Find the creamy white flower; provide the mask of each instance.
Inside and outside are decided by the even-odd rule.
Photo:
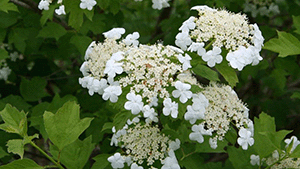
[[[188,33],[186,32],[180,32],[182,33],[178,33],[176,36],[175,44],[183,50],[186,50],[187,49],[187,45],[188,47],[192,42],[192,41]]]
[[[119,63],[112,59],[111,59],[107,61],[106,66],[104,72],[104,73],[108,75],[109,78],[113,78],[117,75],[115,74],[121,74],[123,71],[122,64],[124,63]]]
[[[168,7],[170,6],[168,3],[169,0],[152,0],[153,5],[152,6],[153,10],[154,9],[162,10],[160,9]]]
[[[112,85],[108,86],[108,87],[104,89],[104,92],[102,96],[103,99],[106,100],[111,99],[109,100],[113,103],[117,102],[118,98],[118,96],[122,94],[122,90],[120,86],[116,85]]]
[[[293,142],[292,148],[290,152],[290,153],[294,151],[296,147],[300,144],[300,142],[297,138],[296,136],[293,136],[289,139],[285,139],[284,141],[287,145],[286,144],[286,148]]]
[[[126,102],[124,106],[125,109],[127,110],[131,110],[131,113],[135,115],[139,113],[139,112],[143,110],[143,106],[142,97],[139,95],[135,95],[135,94],[131,92],[127,94],[126,97],[129,101]]]
[[[242,46],[240,46],[239,49],[233,52],[229,52],[226,57],[226,59],[229,63],[232,68],[237,69],[240,71],[244,68],[245,65],[246,67],[249,57],[250,59],[249,53],[246,52],[246,48]]]
[[[178,112],[178,103],[177,103],[174,101],[172,102],[171,98],[168,98],[164,100],[163,103],[164,107],[163,110],[163,114],[166,116],[170,115],[170,113],[173,118],[177,118]]]
[[[121,155],[120,153],[116,153],[112,156],[111,156],[107,159],[111,164],[111,166],[115,169],[119,168],[123,168],[124,166],[125,161]]]
[[[196,25],[194,21],[195,19],[195,17],[191,16],[189,19],[184,22],[183,22],[182,26],[178,29],[181,30],[183,32],[189,32],[189,30],[194,29]]]
[[[92,10],[93,8],[97,3],[95,0],[81,0],[80,7],[81,9],[85,9]]]
[[[187,70],[187,69],[192,67],[190,64],[190,60],[192,60],[192,58],[187,54],[184,55],[186,56],[182,56],[182,54],[178,54],[180,55],[177,55],[177,57],[181,64],[182,62],[183,66],[182,64],[183,70]]]
[[[198,124],[200,125],[194,125],[192,126],[192,130],[193,132],[189,134],[190,141],[191,140],[196,141],[200,143],[203,143],[204,139],[203,135],[207,135],[211,136],[212,134],[211,130],[206,130],[204,129],[204,125],[202,124]]]
[[[50,3],[46,0],[41,0],[38,5],[38,8],[41,10],[49,10],[49,7]]]
[[[55,13],[58,15],[66,15],[65,8],[64,4],[63,6],[62,4],[61,7],[60,5],[58,9],[55,9]]]
[[[123,34],[125,33],[125,29],[123,28],[114,28],[109,31],[103,33],[104,36],[109,39],[120,39],[122,34]]]
[[[202,58],[205,62],[206,61],[208,66],[210,67],[214,67],[217,62],[218,64],[222,62],[223,58],[222,55],[220,55],[222,51],[221,48],[217,47],[214,46],[212,50],[210,50],[203,55]]]
[[[189,46],[188,51],[195,52],[193,51],[197,51],[197,54],[200,56],[204,56],[202,55],[206,54],[206,51],[204,47],[205,44],[203,42],[199,43],[195,42],[191,42],[193,43]]]
[[[251,136],[251,132],[244,128],[243,128],[241,129],[240,129],[238,133],[240,137],[237,139],[237,143],[241,146],[242,146],[242,148],[243,150],[247,150],[248,149],[248,145],[252,146],[254,144],[254,140]]]
[[[192,96],[192,92],[188,90],[192,89],[190,84],[183,83],[180,81],[176,81],[175,83],[175,87],[177,90],[172,91],[172,93],[173,97],[177,98],[179,97],[180,102],[185,103],[186,103],[188,99],[190,99]]]
[[[134,45],[132,46],[137,47],[139,43],[139,41],[137,40],[140,36],[138,32],[134,32],[133,34],[128,34],[124,40],[123,41],[127,46]]]
[[[210,10],[214,11],[216,10],[209,7],[206,5],[198,5],[200,6],[195,6],[190,9],[193,10]]]
[[[141,166],[139,166],[135,163],[132,164],[130,169],[143,169],[143,167]]]
[[[169,156],[161,163],[164,164],[161,169],[180,169],[180,167],[176,158],[175,154],[173,150],[170,150],[168,154]]]
[[[180,148],[180,141],[177,137],[174,142],[173,140],[169,145],[169,149],[170,149],[174,151],[175,151]]]
[[[150,107],[149,105],[145,105],[143,108],[143,114],[146,119],[145,121],[148,123],[151,123],[152,121],[154,122],[158,122],[157,114],[154,109],[155,108],[150,108]]]
[[[210,146],[212,149],[216,149],[217,147],[217,139],[209,138],[209,142]]]
[[[251,161],[250,160],[251,165],[254,165],[252,166],[256,165],[260,165],[260,159],[259,155],[254,155],[253,153],[250,157]]]
[[[119,52],[113,53],[110,59],[111,60],[118,61],[122,61],[120,60],[124,59],[124,55],[123,57],[124,53],[125,52],[120,51]]]

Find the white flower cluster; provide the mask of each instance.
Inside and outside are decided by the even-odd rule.
[[[41,0],[38,5],[38,8],[41,10],[49,10],[49,7],[52,2],[52,0]],[[62,4],[62,0],[58,0],[57,3],[58,4],[60,5],[58,9],[55,9],[55,13],[58,15],[66,15],[65,8],[66,7]]]
[[[152,7],[154,9],[162,10],[160,9],[165,8],[166,8],[170,6],[171,5],[167,2],[171,0],[152,0],[152,4],[153,2]],[[143,1],[141,0],[134,0],[137,1]]]
[[[100,94],[105,101],[109,99],[113,102],[117,102],[117,96],[121,95],[123,89],[121,88],[130,87],[130,94],[128,93],[126,97],[130,101],[135,102],[135,97],[139,96],[139,102],[141,102],[142,98],[146,98],[146,104],[152,104],[144,108],[151,110],[150,106],[155,105],[153,101],[159,98],[166,99],[170,97],[167,87],[174,86],[179,90],[173,93],[174,97],[180,97],[180,101],[185,102],[191,97],[184,94],[186,93],[190,94],[189,89],[182,89],[179,81],[175,83],[173,81],[173,76],[187,71],[191,67],[190,63],[191,57],[186,54],[183,57],[183,51],[175,47],[169,46],[163,46],[162,44],[148,45],[143,45],[138,42],[139,35],[137,32],[127,35],[125,39],[117,41],[126,30],[122,28],[115,28],[102,34],[106,37],[103,43],[92,42],[86,50],[85,60],[80,69],[84,77],[79,79],[79,83],[85,88],[89,88],[89,94],[92,95],[96,93]],[[140,106],[134,107],[133,114],[137,114],[142,110],[144,105],[140,103]],[[127,110],[131,110],[132,105],[128,103],[124,106]],[[153,121],[158,121],[153,116],[153,112],[152,115],[146,115]],[[184,84],[183,86],[185,86],[190,84]],[[173,117],[175,117],[173,112]]]
[[[246,65],[252,64],[253,65],[257,65],[262,58],[259,53],[263,44],[264,39],[261,32],[256,24],[249,24],[246,16],[244,15],[231,13],[223,9],[221,10],[213,9],[207,6],[196,6],[191,9],[199,11],[199,17],[191,17],[185,21],[179,29],[181,32],[177,34],[175,44],[184,50],[195,52],[205,61],[206,61],[209,67],[213,67],[223,61],[222,53],[226,51],[226,60],[229,62],[230,66],[241,71]]]
[[[266,158],[260,159],[259,155],[254,155],[253,153],[250,157],[250,163],[253,165],[261,165],[261,161],[263,163],[265,162],[268,166],[272,166],[269,168],[273,169],[292,168],[300,168],[300,158],[290,158],[287,156],[287,152],[289,154],[293,152],[295,149],[300,143],[300,141],[294,136],[293,136],[289,139],[285,139],[284,141],[286,144],[286,148],[291,147],[291,150],[289,150],[290,152],[283,151],[279,154],[280,153],[276,150],[274,151],[270,157]],[[292,141],[294,143],[291,145]]]
[[[81,0],[81,2],[79,6],[82,9],[92,10],[93,8],[97,3],[95,0]],[[41,0],[38,5],[38,8],[41,10],[49,10],[49,7],[53,0]],[[60,5],[58,9],[55,9],[55,13],[58,15],[66,15],[65,8],[65,6],[63,4],[63,0],[58,0],[57,3],[58,4]]]
[[[246,0],[245,4],[244,5],[244,12],[250,12],[253,18],[257,17],[257,15],[266,16],[270,17],[271,16],[276,15],[280,13],[279,6],[278,8],[277,2],[278,4],[281,0]]]
[[[197,142],[202,143],[204,140],[203,135],[207,135],[212,136],[209,141],[211,148],[217,148],[217,140],[223,141],[224,137],[228,130],[230,130],[230,125],[234,124],[239,131],[239,137],[237,141],[240,146],[245,150],[248,149],[248,145],[252,146],[254,143],[254,139],[252,138],[254,134],[254,130],[253,123],[248,117],[248,110],[238,97],[231,87],[223,85],[219,85],[215,83],[211,83],[209,86],[205,87],[201,94],[196,95],[193,96],[193,100],[194,104],[187,107],[187,111],[185,115],[185,119],[190,121],[191,124],[194,124],[192,128],[192,132],[189,136],[191,140],[199,141]],[[199,124],[195,124],[196,120],[199,120],[202,119]]]
[[[117,132],[113,129],[114,133],[112,140],[117,147],[117,143],[121,143],[121,147],[125,150],[126,155],[122,156],[118,153],[108,158],[108,161],[110,161],[113,168],[123,168],[126,161],[128,165],[134,165],[134,167],[140,167],[137,164],[141,165],[145,162],[149,167],[153,165],[155,161],[159,161],[163,164],[163,168],[170,168],[175,169],[180,168],[174,153],[174,151],[180,148],[180,142],[178,138],[176,141],[172,141],[165,135],[160,133],[160,129],[156,126],[152,126],[148,123],[144,124],[138,123],[137,125],[136,122],[139,122],[138,118],[133,119],[132,127],[128,127],[126,123],[125,127]]]

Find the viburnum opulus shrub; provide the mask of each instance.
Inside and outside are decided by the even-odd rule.
[[[300,168],[300,141],[287,130],[276,131],[275,119],[263,112],[254,117],[247,103],[242,100],[234,89],[240,78],[248,80],[247,74],[258,75],[261,69],[272,72],[269,78],[275,78],[274,84],[283,85],[277,80],[285,77],[291,72],[297,74],[285,65],[298,66],[295,58],[288,61],[274,61],[275,70],[267,70],[268,64],[275,59],[266,57],[261,50],[265,48],[280,53],[280,57],[299,53],[300,43],[296,36],[283,32],[278,32],[279,39],[273,39],[264,44],[265,38],[261,30],[266,29],[258,23],[254,23],[253,19],[264,17],[270,19],[283,11],[278,7],[284,2],[255,0],[224,2],[216,0],[207,2],[219,6],[238,3],[239,10],[251,13],[252,19],[242,13],[232,12],[224,8],[217,8],[201,5],[190,7],[196,1],[146,0],[111,1],[99,0],[68,0],[12,1],[4,0],[0,9],[7,13],[7,9],[17,11],[13,3],[42,14],[40,21],[43,28],[36,37],[45,38],[40,43],[64,48],[69,53],[75,47],[80,51],[69,55],[81,57],[79,63],[75,58],[69,68],[63,66],[71,60],[63,62],[54,59],[50,75],[28,78],[40,63],[34,60],[42,51],[52,47],[39,46],[32,54],[22,47],[23,42],[32,42],[24,38],[27,34],[17,34],[22,37],[19,43],[8,40],[12,35],[0,30],[0,39],[7,43],[0,44],[0,79],[6,84],[15,85],[20,83],[20,96],[11,95],[0,100],[1,130],[14,135],[5,138],[5,150],[0,140],[0,161],[11,153],[17,156],[9,158],[0,169],[13,168],[68,168],[72,169],[93,168],[128,168],[132,169],[155,168],[167,169],[192,168]],[[153,12],[147,14],[158,18],[157,24],[149,23],[159,32],[164,32],[163,40],[156,41],[150,35],[143,37],[146,31],[151,30],[151,26],[138,32],[133,27],[123,28],[134,23],[123,23],[119,20],[144,19],[136,6],[144,7]],[[73,79],[60,84],[61,89],[73,88],[73,94],[61,97],[57,94],[51,98],[50,94],[62,92],[51,77],[62,72]],[[33,149],[39,151],[49,162],[45,163],[35,162]],[[300,19],[294,15],[293,20],[299,34]],[[222,153],[216,161],[209,159],[215,153]],[[30,62],[18,70],[15,65]],[[81,72],[80,76],[71,74],[74,68],[77,73]],[[44,51],[46,58],[54,53]],[[14,50],[14,45],[18,50],[24,49],[23,54]],[[183,3],[187,5],[179,11],[179,6]],[[12,82],[20,76],[22,82]],[[262,83],[268,80],[260,75]],[[29,71],[20,75],[15,75],[25,70]],[[28,22],[21,26],[35,25]],[[161,17],[155,14],[161,9]],[[130,15],[134,8],[137,13]],[[69,42],[74,45],[67,49]],[[299,97],[295,92],[292,98]],[[171,22],[179,28],[172,27]],[[182,15],[189,19],[183,20]],[[16,31],[13,23],[12,30]],[[22,10],[21,14],[28,14]],[[26,56],[33,57],[27,60]],[[61,66],[61,70],[55,70]]]

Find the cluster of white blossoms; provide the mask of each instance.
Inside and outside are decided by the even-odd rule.
[[[279,8],[277,4],[281,2],[283,0],[246,0],[245,4],[244,5],[244,12],[251,12],[252,17],[257,17],[257,15],[266,16],[270,17],[271,16],[279,14],[280,12]]]
[[[152,0],[152,4],[153,2],[152,7],[154,9],[162,10],[160,9],[165,8],[166,8],[170,6],[171,5],[167,2],[171,0]],[[143,1],[141,0],[134,0],[137,1]]]
[[[112,156],[107,159],[111,164],[113,168],[123,168],[125,161],[128,166],[137,167],[144,168],[138,165],[146,164],[147,166],[152,167],[155,161],[161,161],[161,164],[163,164],[162,168],[166,168],[178,169],[180,168],[174,153],[174,151],[180,148],[180,142],[178,138],[176,141],[172,141],[165,135],[160,133],[160,130],[157,125],[153,126],[148,123],[144,124],[138,123],[140,118],[136,117],[132,121],[128,120],[128,126],[127,124],[120,130],[116,132],[113,127],[114,136],[113,134],[111,145],[121,145],[121,147],[124,151],[126,155],[120,156],[120,153],[116,153]]]
[[[191,16],[190,18],[185,21],[179,29],[181,32],[177,33],[175,44],[183,50],[197,53],[205,61],[209,67],[213,67],[223,61],[223,57],[222,54],[226,53],[226,60],[229,62],[230,66],[241,71],[248,64],[257,65],[262,58],[259,53],[263,45],[264,39],[261,32],[256,24],[249,24],[246,16],[241,14],[235,14],[223,9],[213,9],[207,6],[196,6],[190,9],[198,11],[198,17]]]
[[[289,139],[285,139],[284,142],[286,143],[286,147],[285,145],[287,151],[281,151],[281,153],[280,153],[276,150],[274,151],[270,157],[266,158],[260,159],[259,155],[255,155],[253,153],[250,157],[250,163],[253,165],[257,165],[261,166],[264,162],[265,163],[272,169],[292,168],[300,168],[300,158],[291,158],[290,159],[289,154],[291,154],[300,143],[296,136],[293,136]]]
[[[81,9],[83,9],[92,10],[93,8],[97,3],[95,0],[79,0],[81,1],[80,5],[79,5]],[[41,10],[49,10],[49,7],[53,0],[41,0],[38,5],[38,8]],[[58,0],[57,3],[58,4],[60,5],[58,9],[55,9],[55,13],[58,15],[66,15],[65,8],[65,6],[63,4],[63,0]]]
[[[10,76],[11,70],[8,66],[5,60],[1,60],[0,63],[0,80],[3,79],[5,81],[7,81],[9,74]]]
[[[237,141],[240,146],[245,150],[248,150],[248,145],[252,146],[254,143],[253,134],[254,136],[254,129],[253,122],[249,119],[248,114],[248,108],[242,102],[235,93],[230,86],[223,85],[219,85],[215,83],[211,83],[209,86],[205,87],[201,94],[195,95],[193,97],[193,106],[187,106],[187,111],[185,115],[185,119],[190,121],[191,124],[193,124],[192,130],[193,132],[189,136],[191,140],[195,140],[201,143],[204,141],[203,135],[211,136],[209,140],[210,145],[213,149],[217,148],[217,140],[223,141],[225,135],[230,129],[232,123],[239,131],[239,137]],[[199,124],[195,124],[196,120],[201,120]]]

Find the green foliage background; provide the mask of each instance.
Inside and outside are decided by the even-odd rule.
[[[41,11],[37,8],[38,0],[28,0],[18,1],[0,0],[0,44],[8,44],[7,48],[0,48],[0,60],[5,59],[12,72],[8,77],[8,81],[0,80],[0,108],[1,112],[0,125],[0,156],[0,169],[19,166],[42,168],[41,166],[51,165],[40,152],[36,151],[35,145],[51,153],[53,158],[57,159],[61,156],[60,161],[66,168],[110,168],[107,158],[115,152],[116,148],[110,146],[111,129],[113,125],[123,126],[124,120],[119,120],[131,115],[124,113],[120,115],[118,107],[102,100],[101,96],[97,95],[89,96],[88,92],[79,85],[78,78],[82,76],[79,69],[84,60],[85,49],[93,41],[103,41],[102,33],[116,27],[124,27],[127,34],[136,31],[140,33],[140,42],[153,44],[160,40],[165,44],[175,45],[175,37],[181,24],[191,15],[195,15],[194,11],[189,11],[192,6],[205,4],[212,7],[223,7],[234,12],[242,12],[244,0],[170,0],[171,7],[160,10],[152,9],[150,0],[139,2],[132,0],[97,0],[97,4],[92,11],[79,9],[80,0],[64,0],[67,15],[61,16],[54,15],[54,10],[58,5],[53,4],[48,11]],[[286,135],[300,137],[300,32],[300,21],[299,0],[286,1],[279,6],[281,14],[270,17],[259,16],[253,19],[248,12],[249,23],[258,23],[266,42],[261,53],[263,60],[256,66],[247,66],[240,72],[234,71],[221,64],[212,69],[203,64],[193,65],[194,71],[198,76],[201,83],[208,84],[209,80],[215,80],[234,86],[240,98],[249,106],[251,119],[255,119],[255,140],[262,138],[271,138],[275,140],[263,140],[261,144],[257,143],[248,152],[231,146],[226,151],[222,148],[211,154],[203,154],[210,151],[196,144],[189,145],[185,143],[181,146],[185,150],[176,155],[181,159],[180,166],[187,168],[197,168],[201,165],[205,168],[239,168],[243,167],[252,168],[249,164],[249,156],[255,152],[263,157],[268,156],[273,150],[282,148],[282,141]],[[188,136],[183,123],[177,131],[181,140],[188,140]],[[9,59],[9,55],[16,51],[21,57],[14,62]],[[74,132],[67,136],[69,129],[64,127],[73,128]],[[299,148],[293,156],[299,157]],[[167,122],[168,124],[176,126],[176,122]],[[229,136],[236,140],[236,133]],[[57,128],[66,128],[58,133]],[[169,135],[176,131],[169,130]],[[262,145],[266,145],[265,149],[261,150]],[[12,118],[6,118],[9,113]],[[240,155],[240,160],[234,157]],[[261,133],[268,132],[268,136]]]

